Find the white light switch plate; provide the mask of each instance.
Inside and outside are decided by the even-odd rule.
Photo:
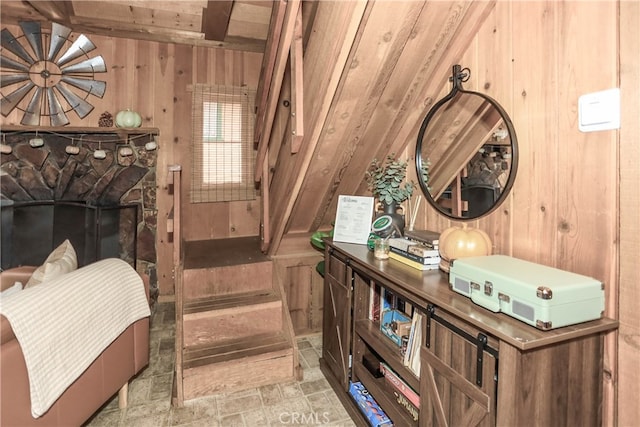
[[[578,101],[579,125],[579,130],[583,132],[616,129],[620,128],[620,88],[613,89],[581,95]]]

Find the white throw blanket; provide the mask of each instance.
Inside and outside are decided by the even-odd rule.
[[[130,265],[119,259],[105,259],[2,299],[0,313],[8,319],[24,355],[29,377],[32,414],[36,419],[44,414],[59,397],[118,336],[132,323],[151,314],[142,279]]]

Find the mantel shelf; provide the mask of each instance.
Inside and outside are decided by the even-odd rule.
[[[146,134],[159,135],[159,129],[154,127],[120,128],[122,127],[82,127],[62,126],[58,127],[36,126],[2,125],[1,128],[2,132],[27,132],[54,133],[96,134],[114,134],[135,135]]]

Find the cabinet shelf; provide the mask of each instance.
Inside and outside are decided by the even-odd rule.
[[[414,375],[408,368],[403,365],[403,359],[399,352],[400,349],[380,331],[376,324],[368,320],[357,320],[355,323],[355,332],[364,342],[380,356],[385,363],[391,367],[393,371],[397,373],[410,387],[417,391],[419,390],[419,378]]]
[[[397,402],[392,389],[386,382],[385,378],[374,378],[361,362],[354,362],[354,373],[365,387],[369,393],[377,402],[396,426],[418,426],[418,421],[415,421],[411,415],[401,407]]]

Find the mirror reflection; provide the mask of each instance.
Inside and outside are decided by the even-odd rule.
[[[514,129],[509,118],[499,104],[488,96],[475,92],[463,90],[461,84],[464,77],[468,78],[468,70],[462,70],[456,65],[452,79],[454,85],[451,93],[434,105],[427,115],[421,127],[416,148],[416,167],[419,172],[428,161],[429,172],[428,183],[418,174],[420,185],[430,203],[444,215],[457,219],[475,219],[487,214],[497,207],[506,196],[514,180],[517,163],[517,143]]]

